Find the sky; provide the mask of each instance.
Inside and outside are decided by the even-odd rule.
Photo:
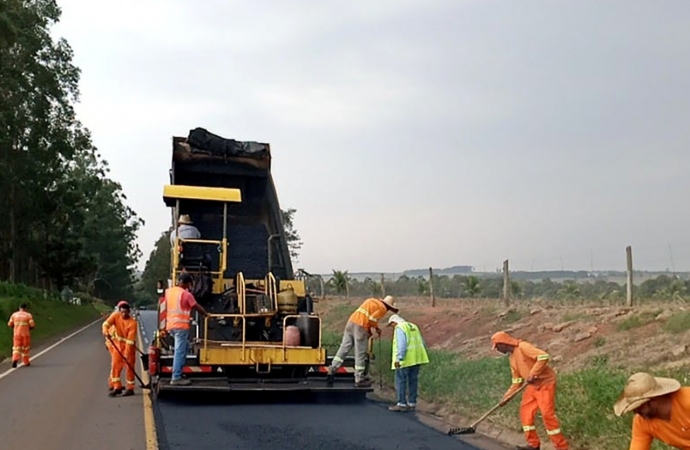
[[[53,33],[67,39],[75,53],[74,62],[81,70],[81,101],[76,110],[127,196],[130,205],[146,222],[138,237],[143,266],[157,238],[170,224],[170,215],[161,198],[171,161],[171,139],[199,126],[227,138],[271,143],[274,177],[282,208],[296,208],[295,225],[304,243],[296,266],[322,274],[333,270],[393,272],[416,268],[473,265],[476,270],[494,271],[508,258],[512,270],[625,270],[625,246],[632,245],[635,268],[651,270],[690,270],[690,132],[690,26],[690,2],[658,0],[579,1],[431,0],[324,1],[314,0],[146,0],[58,0],[64,14]]]

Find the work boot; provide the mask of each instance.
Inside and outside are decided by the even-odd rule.
[[[107,395],[110,397],[114,397],[123,393],[123,389],[121,388],[117,388],[119,389],[114,389]]]
[[[170,384],[173,385],[182,386],[186,386],[191,384],[191,380],[183,378],[179,378],[181,379],[177,379],[171,380]]]
[[[409,408],[407,406],[403,405],[396,404],[396,405],[389,406],[388,410],[390,411],[399,412],[405,412],[409,411]]]
[[[17,363],[17,361],[13,361],[12,364],[12,368],[17,368],[18,361]]]
[[[132,396],[134,395],[134,393],[133,389],[126,389],[122,395],[123,397]]]
[[[372,384],[371,380],[363,379],[355,382],[355,387],[370,387]]]
[[[408,402],[407,407],[407,409],[411,411],[414,411],[416,408],[416,404],[409,404]]]
[[[519,445],[515,447],[515,450],[540,450],[540,446],[534,447],[528,444],[524,444],[526,445]]]

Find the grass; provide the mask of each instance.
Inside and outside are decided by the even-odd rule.
[[[667,322],[664,325],[665,331],[676,334],[684,332],[690,329],[690,312],[681,312],[669,318]]]
[[[605,345],[606,343],[606,339],[602,336],[598,336],[593,342],[593,344],[595,348],[599,348]]]
[[[618,331],[625,331],[637,328],[645,325],[653,321],[656,315],[654,312],[644,312],[644,313],[633,315],[620,322],[616,327]]]
[[[575,321],[580,320],[587,317],[587,315],[583,313],[579,313],[567,312],[569,313],[564,314],[562,318],[562,322],[571,322]]]
[[[65,303],[50,297],[45,299],[40,296],[30,299],[28,294],[17,297],[10,297],[0,296],[0,317],[4,324],[0,324],[0,360],[11,355],[13,329],[5,326],[11,314],[16,311],[22,302],[28,302],[28,310],[33,316],[37,326],[32,332],[32,347],[47,339],[86,324],[96,319],[107,306],[97,302],[80,306]]]
[[[557,396],[557,412],[562,427],[574,450],[594,449],[627,450],[629,445],[632,416],[615,417],[612,407],[630,375],[638,370],[609,367],[608,357],[603,355],[590,359],[590,367],[571,373],[559,374]],[[511,379],[508,358],[504,357],[469,359],[461,355],[432,349],[429,353],[430,363],[422,368],[420,375],[420,398],[446,407],[452,412],[468,418],[477,418],[496,404],[510,385]],[[383,336],[380,351],[376,342],[374,350],[378,357],[371,365],[371,375],[376,381],[381,376],[386,386],[392,387],[394,372],[390,369],[391,353],[391,341]],[[519,403],[517,399],[498,411],[489,420],[520,433]],[[323,340],[329,354],[336,352],[343,332],[325,330]],[[686,384],[689,378],[681,368],[673,372],[653,372],[658,376],[671,376]],[[547,439],[541,419],[537,418],[537,425],[541,438]],[[659,442],[654,443],[652,450],[672,449]]]

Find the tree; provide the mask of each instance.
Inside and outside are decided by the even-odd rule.
[[[348,271],[332,270],[333,274],[328,283],[334,288],[336,294],[342,294],[343,292],[347,292],[349,279]]]
[[[297,260],[299,256],[299,251],[303,244],[299,235],[294,225],[294,216],[297,211],[293,207],[286,210],[281,210],[283,226],[284,228],[285,237],[290,253],[291,258]]]
[[[464,290],[465,294],[471,298],[476,296],[480,293],[481,289],[480,281],[478,277],[474,275],[469,275],[471,276],[466,277],[464,283]]]
[[[142,301],[153,302],[156,300],[156,288],[158,280],[166,280],[170,278],[171,274],[171,255],[170,232],[167,231],[162,233],[156,242],[154,248],[150,254],[140,281],[137,287],[138,296]]]
[[[4,194],[4,201],[0,203],[0,214],[8,219],[0,223],[0,279],[58,289],[73,283],[92,289],[96,284],[108,289],[108,295],[118,296],[131,294],[132,267],[140,255],[134,241],[141,222],[133,211],[126,206],[120,185],[107,178],[108,168],[92,143],[90,134],[75,117],[74,104],[78,99],[79,69],[72,64],[73,51],[65,40],[54,40],[50,29],[60,18],[60,9],[54,0],[4,0],[0,5],[0,146],[0,189]]]

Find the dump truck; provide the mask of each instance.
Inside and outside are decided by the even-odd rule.
[[[269,144],[222,138],[202,128],[195,128],[186,137],[173,137],[170,183],[163,187],[163,200],[171,212],[171,271],[168,287],[183,271],[192,275],[194,281],[190,291],[209,314],[206,318],[192,311],[189,348],[183,373],[192,383],[188,385],[171,385],[174,339],[165,332],[166,310],[164,296],[159,300],[158,325],[149,349],[147,363],[153,389],[158,394],[176,391],[285,391],[369,392],[372,388],[359,388],[354,385],[354,361],[349,357],[332,377],[326,377],[332,359],[323,343],[323,325],[320,317],[314,310],[314,298],[307,290],[308,272],[294,271],[277,194],[271,172],[271,153]],[[181,216],[190,221],[200,234],[198,238],[178,238],[178,223]]]

